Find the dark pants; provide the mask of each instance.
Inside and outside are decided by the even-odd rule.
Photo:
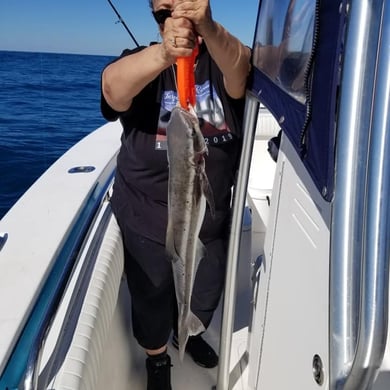
[[[158,349],[167,343],[171,332],[177,321],[177,307],[171,262],[167,258],[165,251],[165,246],[145,238],[133,232],[127,231],[124,239],[125,253],[125,270],[132,301],[132,310],[133,332],[139,344],[146,349]],[[195,280],[191,305],[192,310],[201,320],[207,329],[211,321],[213,313],[218,304],[223,288],[225,273],[227,246],[226,240],[219,239],[206,243],[207,255],[200,261]]]

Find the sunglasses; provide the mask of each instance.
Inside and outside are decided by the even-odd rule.
[[[156,21],[159,25],[163,25],[168,17],[171,17],[172,13],[172,10],[166,9],[161,9],[157,11],[153,11],[152,13]]]

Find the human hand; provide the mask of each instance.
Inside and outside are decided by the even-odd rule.
[[[173,14],[171,18],[166,19],[164,27],[161,31],[162,43],[166,55],[174,58],[190,56],[195,46],[197,39],[192,22],[188,18],[182,17],[173,17]]]
[[[172,18],[185,18],[189,20],[192,24],[197,34],[204,37],[212,31],[214,24],[210,7],[209,0],[175,0],[173,9]]]

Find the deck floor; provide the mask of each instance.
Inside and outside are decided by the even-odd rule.
[[[137,343],[132,335],[130,307],[131,303],[124,277],[121,284],[118,303],[112,323],[112,328],[106,345],[103,364],[99,376],[98,390],[110,388],[118,390],[146,390],[146,383],[145,354],[143,350]],[[177,390],[183,389],[190,390],[210,390],[217,384],[218,367],[211,369],[205,369],[194,363],[190,356],[185,355],[183,362],[180,362],[177,350],[169,344],[168,352],[171,357],[173,367],[171,371],[172,377],[172,389]],[[242,358],[245,354],[246,346],[247,328],[245,326],[235,334],[233,341],[231,367],[233,368],[232,389],[237,390],[247,390],[243,384],[245,380],[242,374],[245,370],[245,365]],[[219,333],[221,321],[221,303],[212,322],[204,337],[219,353]]]

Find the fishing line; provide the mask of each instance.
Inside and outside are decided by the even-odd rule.
[[[117,16],[119,20],[119,21],[124,27],[130,36],[137,47],[139,47],[140,46],[137,41],[136,39],[130,30],[127,26],[126,24],[117,10],[111,1],[112,0],[108,0],[109,3],[112,8]]]

